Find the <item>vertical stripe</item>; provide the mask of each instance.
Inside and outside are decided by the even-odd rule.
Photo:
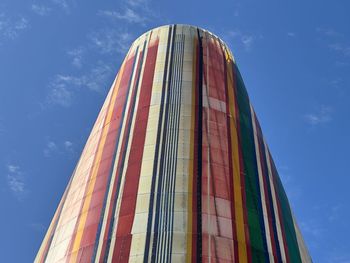
[[[258,178],[256,167],[256,158],[254,154],[255,153],[252,131],[252,126],[250,112],[249,100],[241,77],[237,67],[235,71],[237,78],[237,99],[239,110],[239,117],[241,134],[242,152],[245,176],[245,186],[248,222],[250,237],[249,242],[252,253],[252,261],[257,262],[261,261],[264,262],[268,261],[266,253],[267,249],[265,231],[263,224],[261,201],[257,196],[260,196],[260,191],[258,187]]]
[[[197,254],[196,257],[198,263],[202,262],[202,212],[201,214],[202,208],[202,199],[201,201],[202,193],[202,130],[203,128],[202,123],[203,117],[202,119],[203,107],[203,84],[202,86],[203,78],[203,51],[202,38],[199,30],[197,28],[198,42],[198,46],[199,50],[198,55],[198,88],[197,86],[198,92],[198,126],[197,149],[197,179],[196,177],[197,185],[196,193],[197,197],[197,223],[196,221],[197,229],[197,237],[196,250]]]
[[[132,88],[130,99],[130,103],[127,115],[126,114],[125,130],[123,135],[121,147],[121,151],[118,162],[117,170],[118,186],[116,196],[119,196],[120,184],[123,177],[124,172],[124,168],[127,156],[128,147],[129,143],[130,129],[133,118],[136,101],[136,97],[138,90],[139,82],[145,51],[146,42],[145,40],[142,50],[138,51],[139,53],[138,58],[138,62],[134,74],[135,74],[134,83],[131,84]],[[114,230],[121,224],[126,223],[119,218],[115,214],[117,202],[114,201],[112,212],[111,216],[112,216],[111,222],[109,228],[109,235],[108,235],[111,239],[111,241],[107,243],[105,255],[104,259],[111,257],[114,253],[120,249],[121,244],[129,241],[128,237],[120,236],[116,232],[116,237],[112,239],[112,235],[114,235]],[[123,260],[123,258],[120,259]]]
[[[125,69],[125,78],[122,78],[120,85],[120,89],[123,89],[123,93],[118,96],[123,96],[123,101],[121,101],[122,107],[118,108],[121,112],[116,116],[120,116],[117,135],[115,149],[119,149],[119,143],[122,129],[123,125],[126,108],[128,104],[128,100],[131,88],[131,84],[134,74],[134,70],[137,58],[138,48],[137,48],[135,53],[130,59],[128,65],[129,67]],[[107,221],[107,240],[105,245],[105,249],[110,246],[111,234],[111,227],[112,223],[111,221],[113,217],[113,213],[109,211],[110,212],[109,217],[109,225]],[[118,196],[117,191],[113,191],[112,198],[110,201],[113,204],[114,195]],[[114,206],[111,204],[110,209],[113,211]],[[102,256],[105,255],[103,250],[102,252]],[[113,185],[113,189],[115,189],[116,185]],[[110,170],[114,172],[114,168]],[[116,153],[113,157],[116,158]],[[117,176],[117,180],[119,179]]]
[[[266,199],[267,214],[269,219],[269,225],[271,232],[270,236],[271,238],[271,242],[273,253],[274,258],[276,262],[281,262],[282,260],[279,242],[278,243],[277,229],[274,209],[273,204],[271,189],[268,172],[268,169],[265,149],[264,146],[263,137],[262,132],[258,121],[255,117],[255,121],[257,129],[257,136],[259,147],[259,153],[261,158],[261,162],[265,192],[267,196]]]
[[[234,192],[234,177],[233,179],[234,171],[234,162],[232,139],[232,135],[233,131],[232,130],[233,126],[232,117],[233,119],[232,113],[230,110],[230,104],[232,104],[233,100],[230,90],[233,81],[232,76],[232,71],[228,70],[230,67],[231,58],[226,50],[222,50],[222,55],[224,59],[224,70],[225,86],[226,108],[227,136],[228,144],[229,178],[230,200],[231,218],[231,222],[233,242],[233,262],[239,262],[239,258],[238,243],[236,225],[235,199]]]
[[[134,41],[109,92],[100,112],[37,255],[35,262],[213,262],[312,262],[299,230],[273,160],[263,137],[260,125],[250,101],[240,73],[231,52],[223,41],[208,31],[187,25],[171,25],[161,27],[147,32]]]
[[[118,95],[119,100],[122,107],[115,107],[119,110],[115,114],[114,124],[116,132],[115,149],[113,156],[113,165],[110,169],[104,199],[103,206],[102,210],[100,214],[100,218],[98,230],[96,234],[96,241],[94,248],[94,252],[92,257],[92,261],[99,261],[99,258],[104,258],[104,250],[106,247],[106,240],[108,240],[108,231],[105,230],[109,228],[111,216],[111,203],[112,197],[114,192],[112,190],[115,186],[116,162],[119,151],[120,153],[120,148],[119,142],[122,130],[123,125],[125,108],[127,105],[128,99],[129,83],[131,80],[130,74],[132,74],[137,53],[127,61],[128,66],[122,66],[121,73],[124,73],[124,67],[127,78],[121,78],[118,83],[118,87],[120,84],[120,91]]]
[[[249,262],[249,253],[247,249],[247,245],[249,238],[248,233],[246,227],[246,221],[245,200],[243,191],[244,189],[244,179],[242,170],[242,166],[239,135],[239,120],[238,113],[236,89],[233,61],[230,56],[228,74],[229,72],[228,90],[230,105],[229,103],[230,111],[230,128],[231,132],[230,137],[231,137],[232,155],[232,161],[234,169],[233,172],[233,200],[235,207],[235,219],[237,238],[238,254],[239,262]]]
[[[165,89],[167,74],[168,63],[170,46],[170,41],[173,29],[170,25],[168,32],[168,38],[166,52],[166,57],[165,61],[163,79],[160,111],[157,132],[156,146],[154,162],[153,166],[153,170],[151,188],[149,208],[147,227],[146,239],[145,243],[144,262],[148,262],[149,256],[150,247],[151,231],[153,220],[153,213],[154,195],[156,179],[158,163],[160,140],[161,131],[163,116],[164,105],[165,93]]]
[[[187,249],[186,262],[196,261],[192,259],[195,253],[195,246],[192,245],[195,240],[196,224],[195,226],[196,218],[196,204],[194,203],[195,199],[196,188],[195,175],[194,177],[196,167],[195,160],[195,150],[196,116],[196,83],[197,53],[197,39],[195,36],[191,36],[193,39],[193,43],[192,50],[193,48],[192,73],[192,80],[191,99],[191,115],[190,138],[190,150],[188,174],[189,174],[188,181],[188,212],[187,210],[188,215],[187,222],[188,220],[187,239]]]
[[[174,50],[175,44],[176,30],[176,26],[174,26],[173,33],[169,67],[169,75],[167,81],[167,94],[165,106],[164,121],[163,127],[162,146],[160,156],[160,165],[159,169],[158,182],[156,204],[155,211],[154,234],[151,260],[156,262],[160,262],[158,257],[163,255],[165,253],[159,252],[159,244],[164,240],[160,240],[163,236],[165,231],[161,231],[161,229],[159,226],[162,222],[161,220],[162,214],[160,210],[163,204],[163,209],[167,209],[164,206],[164,199],[162,203],[161,202],[162,200],[167,193],[163,193],[162,188],[164,188],[165,177],[169,174],[169,171],[163,166],[167,164],[165,159],[167,154],[166,152],[168,149],[169,145],[167,142],[169,134],[167,134],[170,130],[168,127],[168,122],[172,122],[172,118],[169,115],[169,109],[170,103],[173,93],[171,89],[172,88],[171,84],[174,71],[173,73]]]
[[[273,179],[269,152],[266,145],[266,143],[264,140],[264,146],[266,154],[265,155],[267,159],[267,163],[269,180],[271,188],[271,194],[273,202],[273,207],[274,207],[276,223],[278,240],[281,251],[282,262],[287,262],[288,257],[287,256],[285,249],[286,249],[285,240],[284,236],[282,232],[283,231],[280,214],[279,207],[277,202],[277,198],[276,194],[274,181]]]
[[[273,161],[271,157],[270,159],[272,170],[272,174],[274,178],[277,191],[281,214],[283,219],[283,223],[284,233],[286,241],[286,245],[290,262],[301,262],[300,252],[298,247],[296,234],[295,231],[294,224],[289,204],[284,190],[282,184],[278,175],[277,170]]]
[[[100,166],[102,155],[106,140],[106,136],[108,131],[109,126],[108,125],[112,117],[113,106],[111,107],[112,102],[113,102],[112,98],[116,95],[118,90],[117,89],[113,90],[113,91],[111,100],[108,107],[106,118],[104,121],[104,125],[101,136],[99,140],[98,147],[96,154],[94,158],[94,164],[92,168],[90,178],[88,182],[85,194],[83,203],[80,214],[79,219],[76,226],[76,234],[72,241],[70,262],[74,262],[77,260],[78,252],[80,245],[81,240],[84,232],[84,227],[87,219],[87,215],[91,200],[94,187],[99,166]]]
[[[271,255],[273,255],[271,240],[271,236],[270,233],[271,231],[268,218],[266,202],[266,195],[265,191],[263,175],[263,171],[258,140],[257,135],[258,134],[256,126],[256,118],[255,113],[253,110],[252,106],[250,104],[250,109],[252,120],[253,133],[254,139],[256,158],[257,160],[258,180],[260,192],[260,196],[262,205],[262,213],[265,231],[266,233],[266,240],[268,251],[268,255],[266,256],[270,259],[269,262],[274,262],[275,258]]]

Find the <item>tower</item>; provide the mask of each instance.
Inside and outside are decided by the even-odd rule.
[[[301,235],[254,111],[250,103],[243,81],[233,57],[225,43],[212,33],[196,27],[184,25],[169,25],[150,30],[134,41],[109,92],[54,216],[35,260],[37,262],[291,262],[311,262]]]

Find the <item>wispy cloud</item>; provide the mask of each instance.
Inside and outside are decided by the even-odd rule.
[[[239,41],[239,43],[241,43],[246,51],[247,51],[251,50],[253,43],[256,41],[257,37],[251,34],[242,33],[240,30],[231,30],[226,33],[226,38],[230,41]]]
[[[332,51],[336,52],[344,56],[345,57],[350,57],[350,44],[344,42],[344,34],[341,33],[331,28],[317,28],[316,31],[324,37],[326,37],[329,44],[328,43],[328,48]]]
[[[136,12],[136,11],[132,9],[127,7],[123,12],[114,11],[106,10],[97,12],[99,13],[97,14],[102,15],[107,17],[113,19],[123,20],[129,23],[131,23],[145,25],[145,23],[148,19],[147,18],[144,14],[140,14]]]
[[[129,47],[133,38],[132,34],[126,31],[122,32],[118,30],[110,29],[105,29],[100,31],[94,32],[89,35],[89,38],[92,44],[97,50],[103,54],[115,53],[116,52],[121,54],[125,54]]]
[[[67,52],[68,56],[70,56],[72,58],[72,62],[71,62],[74,67],[81,68],[82,66],[83,55],[85,51],[86,50],[82,47],[77,47],[79,48],[76,48]]]
[[[62,9],[62,10],[68,14],[69,12],[70,14],[71,6],[72,1],[71,0],[69,4],[67,0],[52,0],[52,2]]]
[[[330,122],[332,120],[332,116],[333,110],[332,108],[328,106],[322,105],[321,107],[314,112],[305,114],[304,117],[305,121],[309,124],[314,126],[317,125]]]
[[[340,37],[344,35],[340,33],[331,28],[318,27],[317,29],[316,27],[316,31],[319,33],[325,35],[323,36],[332,37]]]
[[[296,33],[292,32],[288,32],[287,35],[287,36],[292,37],[296,37]]]
[[[53,105],[57,105],[65,107],[71,106],[76,93],[78,88],[84,88],[88,90],[100,93],[104,91],[108,87],[109,83],[108,82],[111,78],[113,74],[112,68],[108,65],[100,61],[99,61],[96,66],[92,68],[84,74],[78,76],[70,75],[66,75],[60,74],[56,75],[49,85],[49,92],[47,96],[45,104],[42,106]]]
[[[71,141],[67,140],[66,141],[65,140],[63,144],[64,146],[64,147],[67,152],[71,152],[72,154],[73,150],[73,143]]]
[[[12,40],[18,37],[20,33],[29,27],[29,21],[26,17],[21,16],[17,18],[12,18],[8,16],[4,13],[0,13],[0,39],[3,38],[8,39],[12,39]]]
[[[57,105],[65,107],[69,107],[72,103],[74,94],[71,86],[69,86],[70,78],[70,77],[65,76],[61,75],[56,75],[54,79],[50,82],[49,87],[49,94],[48,94],[45,102],[45,106],[50,105]]]
[[[134,7],[143,6],[147,5],[148,4],[148,0],[126,0],[125,2],[129,5]]]
[[[45,145],[43,152],[44,156],[47,157],[51,157],[55,154],[59,154],[74,153],[73,143],[69,140],[61,141],[59,142],[51,140],[48,140]]]
[[[36,4],[32,4],[31,8],[33,12],[41,16],[45,16],[49,15],[52,9],[49,7],[42,5]]]
[[[347,57],[350,57],[350,45],[346,45],[341,43],[332,43],[334,44],[330,44],[329,47],[332,50],[338,52],[343,55]]]
[[[7,182],[9,189],[14,195],[17,199],[21,200],[27,192],[23,174],[19,166],[12,164],[7,165],[7,167],[8,172],[7,177]]]
[[[51,141],[48,141],[43,151],[45,157],[49,157],[54,153],[58,151],[58,148],[55,142]]]

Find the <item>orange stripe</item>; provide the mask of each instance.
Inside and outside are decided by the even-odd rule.
[[[108,109],[107,116],[105,120],[100,142],[98,148],[92,171],[90,181],[89,179],[87,191],[85,195],[86,197],[84,200],[83,206],[81,211],[76,234],[73,243],[72,249],[72,253],[71,257],[69,261],[71,262],[75,262],[78,254],[73,252],[80,250],[80,245],[83,234],[88,212],[90,206],[92,195],[96,180],[97,174],[101,161],[101,159],[106,140],[109,127],[111,123],[112,114],[115,101],[116,103],[116,97],[118,93],[119,87],[120,82],[125,63],[123,63],[120,73],[117,77],[117,79],[110,102]]]

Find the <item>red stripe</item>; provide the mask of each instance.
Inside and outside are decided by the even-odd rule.
[[[116,242],[113,254],[113,262],[128,262],[132,237],[131,232],[134,220],[138,189],[145,141],[148,119],[152,91],[152,87],[159,41],[157,38],[156,42],[151,44],[148,50],[141,87],[135,123],[136,123],[133,134],[129,158],[125,176],[125,181],[120,210],[116,236]]]
[[[122,107],[121,105],[125,103],[127,89],[127,85],[131,70],[134,56],[125,61],[125,69],[120,82],[117,96],[115,100],[110,102],[113,108],[112,114],[112,118],[110,122],[106,140],[104,146],[100,164],[98,171],[93,193],[90,204],[86,222],[81,242],[80,247],[84,247],[83,258],[91,258],[93,251],[93,245],[95,241],[98,226],[105,193],[108,190],[106,185],[109,173],[112,166],[112,160],[116,142],[116,134],[120,125]],[[105,110],[108,115],[109,108]],[[118,89],[116,86],[112,89]],[[108,123],[104,123],[105,126]]]
[[[81,203],[80,210],[77,221],[76,222],[74,231],[72,237],[71,236],[68,252],[67,261],[69,261],[72,252],[74,240],[75,240],[77,232],[77,228],[81,217],[83,205],[86,197],[86,192],[88,188],[89,182],[91,179],[93,168],[91,166],[88,177],[90,178],[86,181],[86,182],[83,199]],[[101,130],[101,135],[99,139],[97,144],[96,151],[94,154],[94,159],[92,163],[92,164],[96,164],[95,163],[99,146],[100,142],[101,143],[102,132]],[[94,231],[93,226],[91,228],[87,229],[85,227],[89,223],[91,222],[87,221],[84,227],[84,230],[83,236],[84,236],[86,229],[89,233],[90,236],[92,231]],[[107,109],[106,107],[105,117],[107,115],[109,110],[111,106],[114,102],[112,100],[112,93],[111,96]],[[82,241],[80,244],[79,248],[83,247],[82,245],[83,239],[82,237]],[[84,243],[89,243],[85,237]],[[83,251],[79,251],[79,255],[81,256],[83,252]],[[106,118],[105,118],[103,128],[106,124]],[[92,245],[91,248],[86,250],[90,250],[92,251]],[[93,200],[92,198],[91,200],[90,207]],[[96,234],[97,227],[96,225],[95,234]],[[114,85],[113,89],[117,88]],[[84,253],[85,253],[85,249],[84,248]],[[86,253],[90,253],[88,251]]]
[[[116,130],[120,130],[120,126],[124,124],[121,122],[123,111],[123,106],[126,102],[127,104],[126,98],[128,91],[128,84],[130,77],[132,73],[132,67],[134,59],[136,59],[136,54],[135,54],[126,62],[123,77],[120,82],[119,94],[116,100],[115,109],[116,107],[117,111],[115,114],[117,121],[118,119]],[[105,233],[103,233],[103,241],[100,258],[103,259],[105,253],[107,238],[108,240],[108,231],[105,231]],[[106,227],[105,229],[108,230],[109,228],[112,216],[112,206],[109,206],[108,209]],[[116,184],[114,184],[113,187],[111,200],[114,200],[115,196],[115,192]],[[108,187],[107,186],[106,191],[108,191]]]
[[[123,87],[123,89],[124,93],[122,94],[124,103],[119,103],[118,107],[119,113],[118,111],[118,116],[121,116],[123,109],[123,104],[129,102],[126,99],[128,91],[128,87],[130,79],[133,73],[132,72],[132,63],[128,69],[128,74],[126,77],[125,82],[121,83],[121,87]],[[111,219],[114,215],[112,213],[113,204],[112,206],[111,204],[108,213],[106,228],[107,231],[105,232],[104,237],[104,241],[100,258],[103,259],[105,255],[106,242],[108,237],[108,231],[110,228]],[[125,139],[125,132],[123,137],[122,144],[120,149],[120,153],[121,153],[119,157],[116,171],[116,175],[119,175],[120,173],[122,158],[122,154],[125,149],[126,140]],[[111,201],[112,204],[114,199],[115,201],[116,195],[115,197],[116,192],[115,187],[116,187],[116,183],[119,179],[117,177],[113,186],[113,189]],[[126,122],[120,123],[120,125],[125,125],[130,119],[130,113],[131,109],[129,108]],[[135,97],[135,86],[133,86],[131,96],[129,96],[129,100]],[[136,71],[137,73],[140,66],[140,59],[137,66]],[[133,59],[136,59],[137,54],[135,54]],[[121,128],[120,126],[119,132],[121,132]]]

